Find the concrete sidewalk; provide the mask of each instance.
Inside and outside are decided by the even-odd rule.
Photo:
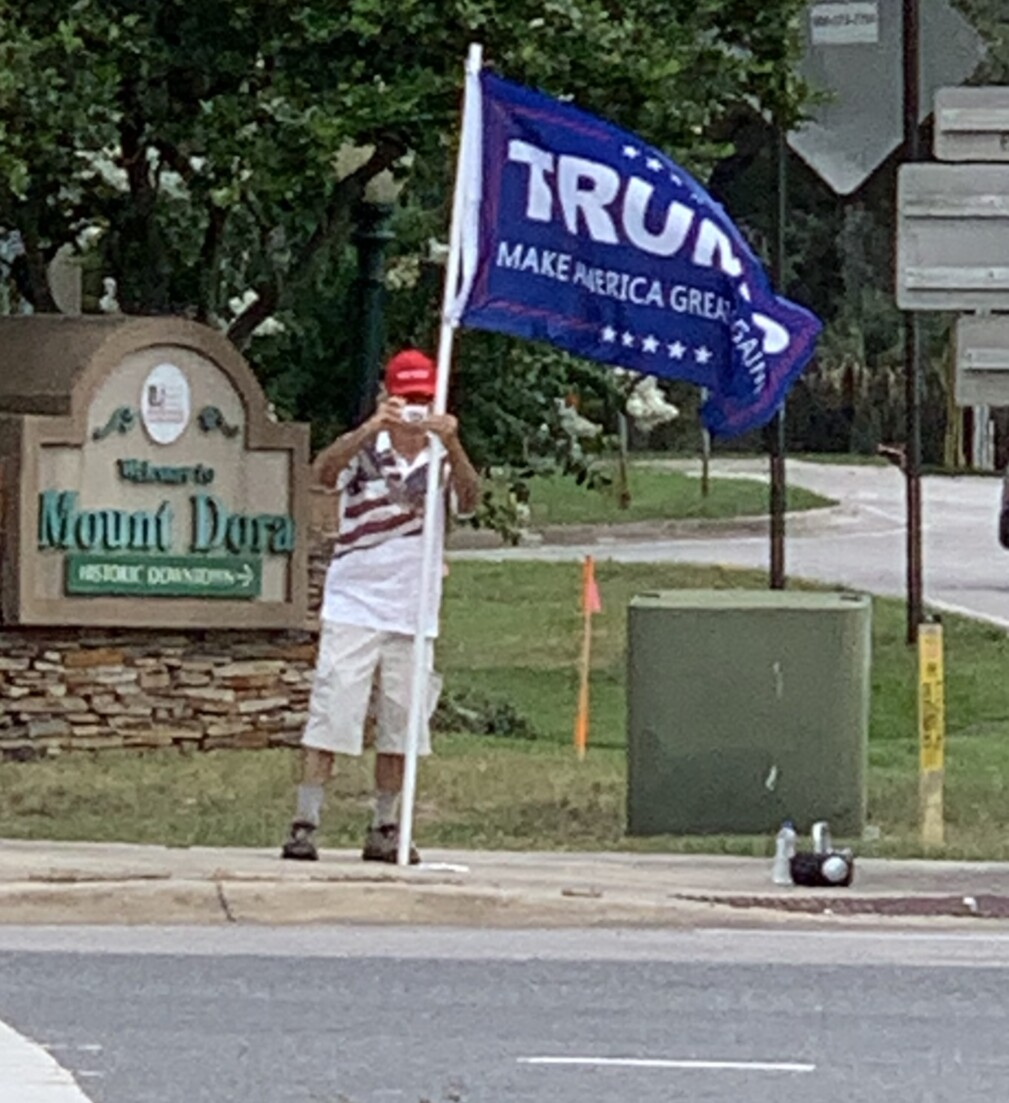
[[[410,869],[362,863],[356,852],[325,851],[319,863],[282,863],[275,850],[193,848],[0,840],[0,924],[293,923],[338,922],[523,927],[645,925],[676,927],[806,923],[954,926],[979,923],[1009,926],[1009,863],[858,860],[854,885],[848,889],[810,890],[772,885],[768,859],[681,855],[425,851],[425,865]]]

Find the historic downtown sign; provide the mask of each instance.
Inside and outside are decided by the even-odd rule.
[[[4,499],[3,619],[5,623],[204,627],[289,627],[304,624],[307,595],[306,524],[307,427],[273,422],[257,382],[238,352],[216,331],[179,320],[39,317],[0,320],[0,438]]]

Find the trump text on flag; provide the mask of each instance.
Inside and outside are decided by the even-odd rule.
[[[727,214],[690,176],[659,151],[602,120],[486,73],[482,75],[479,212],[470,242],[471,274],[462,323],[550,342],[578,355],[649,374],[693,382],[710,392],[705,418],[712,431],[729,436],[766,422],[811,354],[820,323],[801,307],[774,294],[761,267]]]

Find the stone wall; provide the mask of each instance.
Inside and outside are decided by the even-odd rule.
[[[148,630],[40,629],[0,629],[0,758],[28,759],[64,751],[130,747],[144,748],[185,745],[200,749],[261,747],[297,744],[305,720],[315,654],[314,633],[208,631],[169,635]]]

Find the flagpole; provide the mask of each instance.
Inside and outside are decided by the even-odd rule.
[[[409,865],[416,791],[418,750],[421,727],[427,717],[429,672],[426,663],[428,611],[433,592],[434,571],[441,566],[434,561],[437,543],[436,510],[444,449],[438,436],[429,434],[430,449],[422,539],[422,562],[412,660],[412,674],[397,862],[401,866]],[[472,78],[478,75],[482,67],[482,45],[471,43],[465,65],[466,79],[462,129],[457,165],[443,299],[433,412],[442,415],[446,408],[460,281],[467,193],[467,171],[480,171],[471,161],[467,123],[472,127]]]

